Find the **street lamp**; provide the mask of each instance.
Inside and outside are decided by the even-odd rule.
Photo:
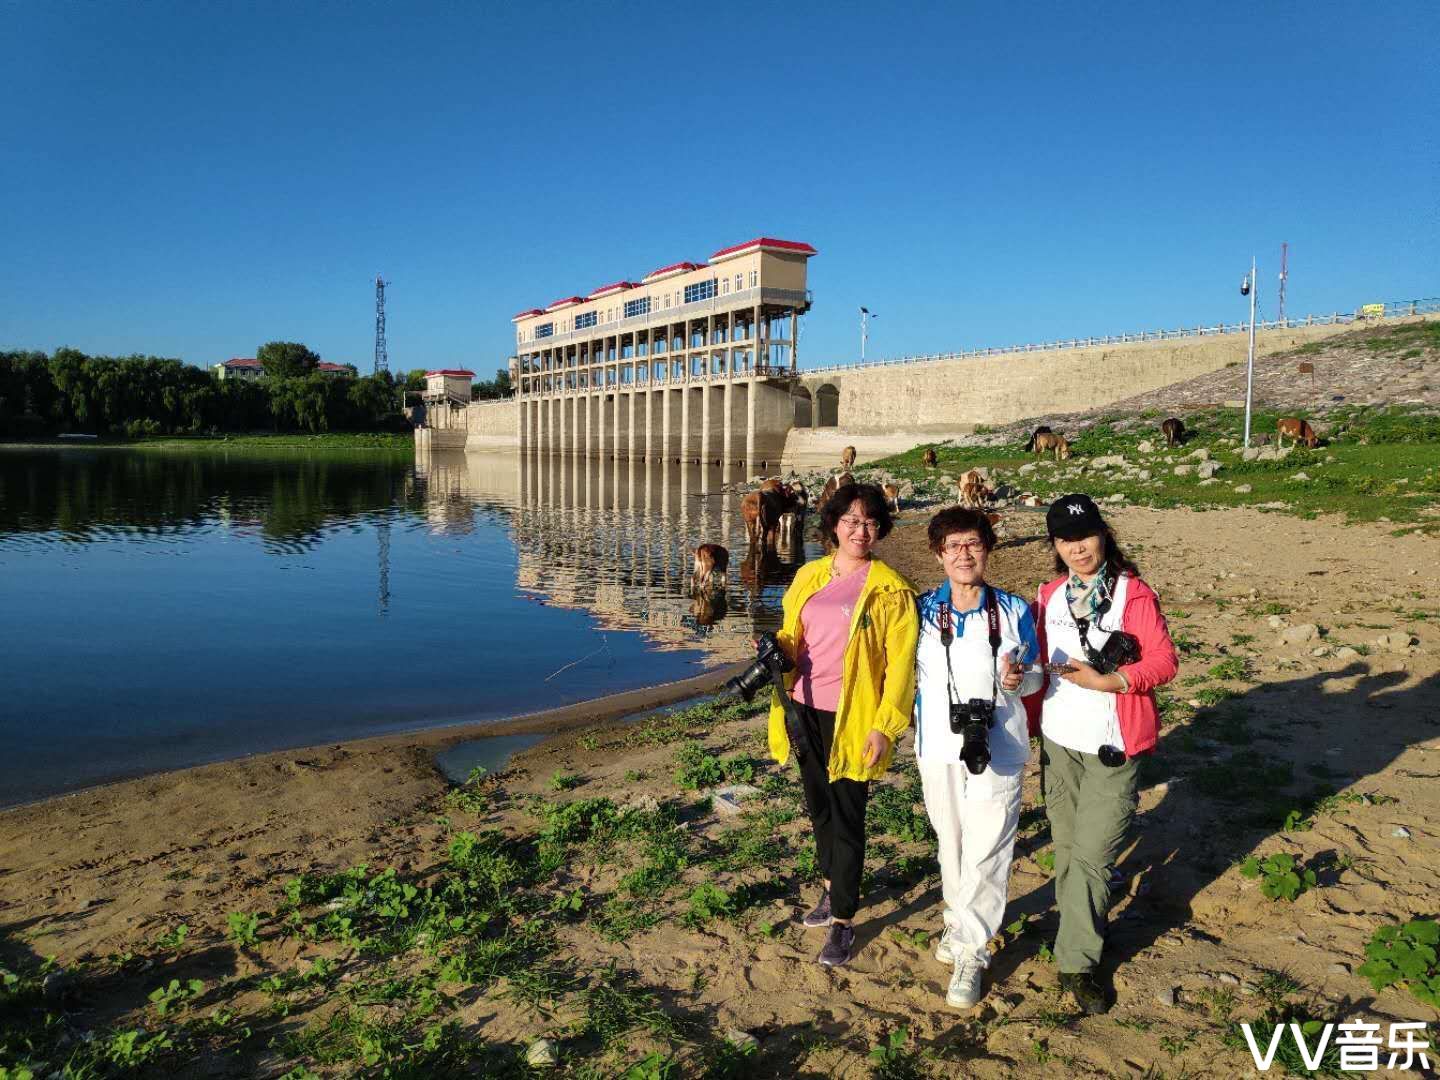
[[[860,357],[862,364],[865,360],[866,356],[866,348],[868,341],[868,321],[872,318],[879,317],[872,314],[867,307],[862,306],[859,308],[861,328],[861,348]]]
[[[1242,281],[1241,290],[1242,296],[1250,296],[1250,309],[1244,426],[1244,447],[1249,448],[1250,442],[1253,395],[1253,385],[1255,350],[1256,291],[1256,268],[1254,256],[1248,276]]]

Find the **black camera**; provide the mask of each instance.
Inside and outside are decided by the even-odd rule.
[[[993,726],[995,715],[995,706],[993,701],[975,698],[964,702],[950,704],[950,725],[952,733],[962,735],[962,748],[960,757],[971,774],[978,775],[986,769],[991,761],[988,739],[989,729]]]
[[[1101,674],[1109,674],[1115,672],[1118,668],[1140,660],[1139,640],[1133,635],[1118,630],[1112,632],[1102,647],[1098,650],[1089,647],[1087,641],[1085,650],[1089,664]]]
[[[789,672],[794,665],[772,632],[761,633],[756,642],[757,660],[741,673],[724,683],[725,691],[739,694],[746,702],[750,702],[761,689],[771,685],[774,677]]]

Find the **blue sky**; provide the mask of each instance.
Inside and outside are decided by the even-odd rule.
[[[1431,0],[1384,4],[1210,3],[1162,17],[1154,5],[662,5],[21,2],[5,6],[0,56],[0,347],[154,353],[208,365],[274,339],[304,340],[329,360],[371,366],[374,273],[388,277],[391,367],[468,365],[487,375],[510,353],[514,312],[763,234],[807,241],[821,252],[809,265],[816,306],[805,322],[801,350],[808,365],[855,358],[858,304],[873,309],[872,357],[1239,319],[1245,311],[1237,286],[1253,252],[1260,258],[1262,314],[1274,315],[1280,241],[1290,242],[1289,313],[1349,310],[1364,302],[1440,295],[1440,78],[1432,61],[1440,11]]]

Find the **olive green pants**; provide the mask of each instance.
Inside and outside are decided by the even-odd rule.
[[[1110,874],[1135,813],[1138,760],[1132,758],[1116,768],[1104,766],[1097,755],[1070,750],[1044,738],[1042,746],[1045,768],[1045,802],[1055,854],[1054,879],[1060,922],[1054,956],[1060,973],[1092,972],[1100,962],[1111,895]]]

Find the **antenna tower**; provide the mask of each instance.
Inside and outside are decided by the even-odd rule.
[[[1282,242],[1281,269],[1279,275],[1278,310],[1278,318],[1283,326],[1285,318],[1286,287],[1288,275],[1288,242]]]
[[[378,375],[382,372],[388,372],[388,354],[386,340],[385,290],[389,282],[384,281],[378,273],[375,280],[376,298],[376,319],[374,365],[374,374]]]

